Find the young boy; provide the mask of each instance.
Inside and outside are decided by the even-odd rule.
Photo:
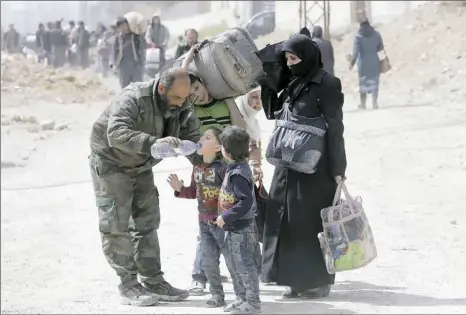
[[[189,65],[192,61],[199,45],[193,45],[183,62],[182,67],[190,71],[191,89],[189,100],[194,106],[194,113],[201,123],[200,132],[202,134],[211,127],[214,127],[222,129],[229,126],[234,125],[246,128],[247,124],[240,112],[234,99],[230,98],[222,100],[217,100],[212,97],[204,84],[203,79],[199,77],[189,69]],[[192,282],[190,290],[189,288],[190,295],[203,295],[206,286],[207,278],[202,267],[202,257],[200,247],[198,242],[192,275]],[[261,175],[261,150],[254,140],[252,141],[249,148],[251,157],[250,161],[255,173],[259,178]],[[259,266],[261,262],[260,251],[259,249],[257,260]],[[228,281],[226,277],[222,276],[222,281]]]
[[[220,191],[218,200],[219,214],[216,220],[217,225],[226,231],[224,247],[225,260],[231,276],[236,296],[236,300],[225,307],[225,311],[237,314],[251,314],[260,312],[261,308],[259,293],[259,278],[257,266],[254,257],[254,253],[257,247],[257,237],[254,222],[254,212],[256,205],[254,193],[254,182],[253,175],[248,163],[250,137],[246,130],[236,126],[226,127],[221,136],[222,153],[228,165]]]
[[[219,193],[224,177],[227,165],[223,160],[221,153],[220,137],[222,133],[221,129],[213,127],[206,130],[200,140],[200,147],[197,152],[203,159],[193,161],[194,167],[190,186],[186,188],[176,175],[171,174],[168,180],[171,186],[175,191],[175,196],[182,198],[197,199],[199,215],[198,217],[200,233],[201,268],[203,268],[212,296],[206,303],[206,307],[221,307],[225,305],[225,296],[222,284],[222,279],[220,275],[220,255],[224,250],[223,244],[225,236],[225,231],[216,225],[214,221],[218,214],[218,201]]]

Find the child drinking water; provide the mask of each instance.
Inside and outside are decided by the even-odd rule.
[[[225,305],[224,293],[220,273],[220,255],[223,249],[223,243],[225,238],[224,231],[214,223],[218,212],[218,201],[219,193],[224,177],[226,166],[222,159],[220,140],[221,130],[215,127],[211,127],[205,131],[200,140],[200,147],[197,152],[203,159],[195,162],[190,186],[186,188],[176,175],[171,174],[168,179],[169,184],[175,191],[175,196],[181,198],[197,199],[198,203],[200,234],[200,246],[202,254],[202,267],[205,272],[212,296],[206,303],[207,307],[220,307]]]
[[[226,127],[221,136],[222,153],[228,164],[218,199],[219,215],[216,220],[217,225],[226,231],[224,256],[232,279],[236,300],[225,307],[225,311],[237,314],[251,314],[260,312],[261,308],[259,293],[259,277],[254,255],[258,243],[254,222],[254,215],[256,204],[254,193],[254,181],[252,172],[248,164],[249,148],[250,137],[246,130],[236,126]]]
[[[261,177],[261,156],[260,139],[257,139],[258,124],[251,124],[252,116],[251,111],[247,111],[250,115],[245,116],[244,111],[239,104],[237,105],[234,99],[230,98],[219,100],[214,99],[210,94],[202,78],[189,69],[189,65],[193,60],[196,52],[200,46],[196,45],[191,48],[184,61],[182,67],[190,72],[191,86],[191,92],[189,96],[189,100],[194,106],[194,113],[201,123],[200,131],[202,135],[203,132],[211,127],[217,127],[221,129],[231,125],[234,125],[249,129],[254,130],[253,140],[250,145],[250,163],[258,179]],[[202,267],[202,257],[199,243],[196,249],[196,254],[192,276],[192,283],[189,291],[190,295],[203,295],[207,280]],[[247,108],[252,107],[256,110],[263,105],[259,100],[261,93],[256,89],[243,98],[239,98],[239,100],[246,98],[248,103]],[[260,249],[257,253],[258,267],[261,259]],[[223,276],[224,281],[229,279]],[[254,107],[248,104],[254,103]]]

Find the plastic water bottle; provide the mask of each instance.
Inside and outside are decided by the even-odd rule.
[[[194,142],[186,140],[182,140],[179,148],[173,148],[170,144],[166,143],[155,143],[151,148],[151,154],[154,158],[159,159],[174,157],[181,155],[185,156],[190,155],[196,152],[200,145]]]
[[[185,156],[190,155],[196,152],[200,146],[200,143],[196,143],[188,140],[182,140],[181,143],[180,147],[178,148],[179,154]],[[177,151],[177,149],[174,150]]]
[[[163,143],[156,143],[151,146],[151,155],[156,159],[160,159],[177,156],[177,154],[173,148],[169,143],[165,143],[161,142]]]

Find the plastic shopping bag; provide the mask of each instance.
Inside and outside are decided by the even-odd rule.
[[[377,257],[377,251],[369,222],[362,206],[362,201],[360,197],[353,199],[349,193],[343,181],[338,186],[333,202],[332,206],[321,210],[321,216],[323,224],[323,232],[318,235],[319,240],[328,271],[331,275],[337,272],[352,270],[363,267],[368,264]],[[346,200],[340,200],[342,189],[344,193]]]

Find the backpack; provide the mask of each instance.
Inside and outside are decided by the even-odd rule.
[[[189,65],[189,69],[198,74],[205,84],[207,89],[212,96],[216,99],[234,98],[245,94],[254,88],[258,86],[257,78],[263,74],[262,63],[256,54],[257,48],[246,29],[239,27],[234,27],[212,38],[201,43],[201,47],[194,59],[194,62]],[[174,66],[181,66],[186,56],[186,53],[175,61]]]

